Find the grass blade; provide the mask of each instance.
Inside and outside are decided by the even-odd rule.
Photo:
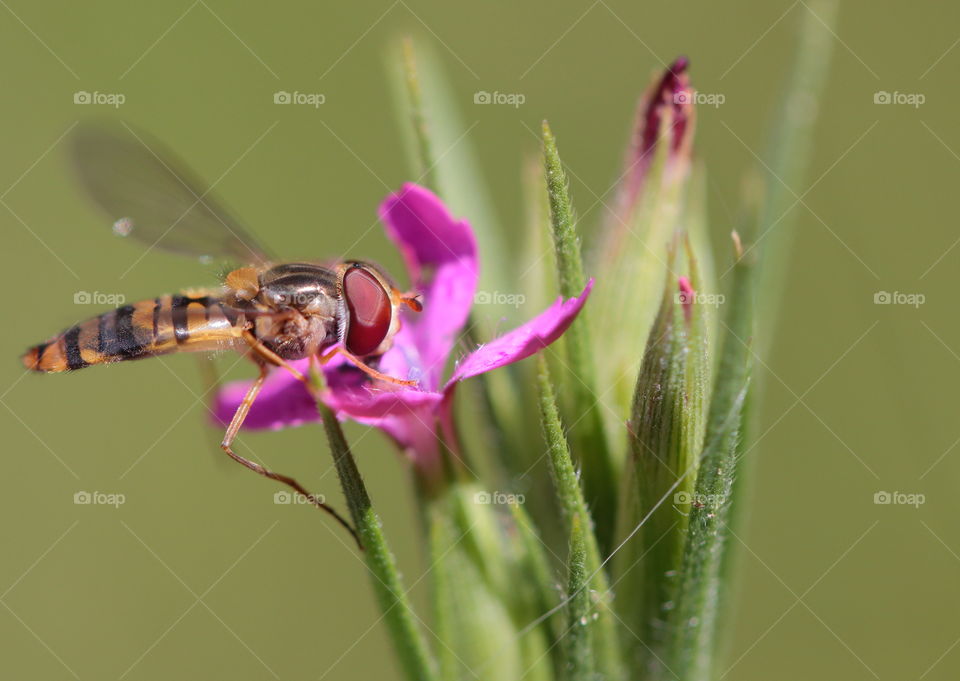
[[[617,487],[615,480],[614,468],[597,397],[596,375],[593,364],[593,354],[586,317],[581,317],[570,326],[564,337],[569,363],[568,369],[572,408],[579,421],[573,433],[574,449],[580,460],[584,477],[584,492],[593,509],[596,532],[601,550],[609,550],[611,546],[617,507]],[[566,298],[578,296],[586,284],[574,213],[568,191],[567,180],[557,148],[556,141],[546,121],[543,122],[543,150],[560,292]]]
[[[495,211],[498,204],[491,195],[480,168],[470,137],[473,125],[466,123],[457,103],[459,98],[442,68],[440,60],[427,41],[418,41],[414,49],[412,41],[406,40],[398,49],[395,45],[388,55],[388,66],[392,74],[393,92],[402,116],[409,116],[414,125],[402,127],[412,151],[420,182],[427,182],[432,190],[444,199],[453,215],[467,216],[476,234],[482,264],[479,291],[518,291],[515,272],[502,255],[510,251],[504,247],[502,225]],[[507,304],[495,308],[496,315],[515,319],[516,310]]]
[[[491,493],[472,480],[453,481],[437,494],[420,498],[426,510],[431,561],[431,579],[434,589],[435,633],[440,643],[440,659],[443,679],[470,681],[480,678],[510,679],[522,677],[531,681],[545,681],[553,676],[553,661],[548,653],[549,626],[545,624],[519,637],[519,622],[527,622],[539,611],[540,587],[530,582],[529,561],[541,562],[544,557],[525,554],[529,545],[521,540],[519,528],[511,526],[512,517],[502,508],[500,492]]]
[[[428,128],[427,118],[423,108],[421,84],[417,70],[413,42],[408,36],[402,40],[403,71],[407,104],[406,108],[410,117],[411,129],[415,138],[418,175],[420,179],[418,183],[427,187],[435,193],[439,193],[439,189],[436,176],[436,163]]]
[[[670,673],[684,680],[699,681],[711,678],[715,636],[724,569],[724,556],[733,485],[737,472],[738,443],[743,423],[743,410],[749,384],[752,350],[746,343],[753,336],[754,284],[754,263],[748,258],[739,258],[734,268],[734,281],[723,326],[719,366],[709,409],[703,450],[694,491],[695,504],[691,508],[686,542],[675,604],[668,621],[668,641],[665,653],[665,666]]]
[[[687,536],[688,519],[704,432],[707,361],[705,331],[706,305],[698,303],[700,280],[695,260],[689,253],[687,290],[683,290],[674,270],[675,250],[673,246],[668,255],[668,265],[659,312],[650,332],[637,380],[628,430],[629,457],[625,474],[620,536],[636,535],[616,556],[614,573],[618,587],[617,608],[633,635],[623,637],[630,660],[644,670],[659,667],[666,620],[674,600]]]
[[[757,225],[759,233],[744,231],[744,240],[756,244],[763,243],[763,256],[759,269],[762,313],[759,317],[767,330],[774,327],[791,254],[795,222],[802,209],[795,194],[802,194],[802,185],[809,165],[819,101],[827,78],[836,40],[832,32],[838,9],[838,0],[811,0],[797,9],[799,16],[798,38],[791,74],[787,78],[770,144],[769,177],[765,178],[765,193]]]

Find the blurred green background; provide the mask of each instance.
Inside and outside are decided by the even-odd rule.
[[[405,33],[434,48],[453,83],[468,132],[461,143],[476,150],[496,202],[492,209],[517,240],[522,217],[521,161],[538,146],[530,131],[548,116],[572,171],[573,195],[587,227],[599,216],[585,210],[615,179],[636,98],[654,69],[681,53],[689,55],[696,89],[725,96],[723,106],[698,108],[697,156],[707,164],[712,227],[718,243],[735,224],[743,174],[764,157],[774,104],[788,70],[796,23],[808,8],[802,1],[513,3],[384,2],[356,4],[185,2],[9,3],[0,8],[2,150],[0,188],[7,322],[0,338],[3,451],[0,587],[0,679],[397,679],[364,568],[342,532],[306,507],[273,504],[276,487],[212,453],[218,433],[204,425],[201,382],[191,357],[174,357],[58,376],[24,375],[17,358],[25,347],[102,308],[74,304],[76,292],[123,293],[128,301],[210,281],[211,273],[188,261],[153,252],[121,278],[142,252],[111,235],[70,178],[60,138],[79,118],[113,116],[150,131],[177,150],[262,239],[287,256],[312,259],[342,253],[374,223],[377,201],[411,176],[388,90],[387,44]],[[728,679],[955,679],[960,671],[960,543],[955,385],[960,377],[960,327],[952,298],[960,252],[953,210],[960,159],[957,127],[960,8],[945,4],[846,2],[841,6],[832,71],[823,101],[809,177],[796,188],[797,239],[769,364],[756,368],[767,387],[761,408],[752,503],[737,543],[743,575],[735,609],[728,621]],[[426,610],[415,513],[403,463],[381,436],[351,425],[347,430],[415,600]],[[342,505],[320,428],[241,436],[241,448]],[[398,258],[375,228],[350,252],[400,271]],[[276,106],[274,91],[324,93],[323,106]],[[479,90],[524,94],[520,108],[474,105]],[[125,494],[122,507],[74,505],[78,490]],[[124,94],[122,107],[74,104],[76,91]],[[923,306],[873,304],[878,291],[924,294]],[[880,491],[924,494],[922,507],[873,503]],[[925,95],[922,106],[874,104],[878,91]]]

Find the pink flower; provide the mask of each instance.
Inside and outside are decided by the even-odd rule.
[[[461,358],[447,381],[442,376],[470,314],[478,279],[477,245],[468,222],[453,219],[442,202],[427,189],[408,183],[397,193],[387,197],[379,209],[388,236],[402,252],[414,289],[422,295],[423,312],[403,311],[402,325],[392,348],[382,356],[377,370],[394,377],[419,381],[415,388],[375,382],[347,363],[334,361],[323,367],[327,388],[321,399],[342,418],[348,418],[383,430],[409,455],[420,469],[433,469],[439,461],[439,436],[456,449],[452,407],[456,386],[460,381],[524,359],[551,344],[564,333],[584,305],[592,286],[592,279],[578,298],[560,299],[536,317]],[[244,423],[245,429],[281,428],[319,420],[317,409],[308,390],[285,371],[273,370]],[[235,382],[222,388],[213,407],[218,420],[227,424],[243,398],[249,382]],[[305,373],[309,359],[292,363]]]

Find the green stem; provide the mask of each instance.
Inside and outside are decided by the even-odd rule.
[[[567,630],[565,645],[565,662],[566,680],[571,681],[592,681],[596,676],[589,626],[591,622],[591,601],[589,587],[590,574],[587,565],[587,550],[589,530],[582,524],[580,516],[574,515],[571,524],[568,588],[569,596]]]
[[[590,667],[595,666],[606,680],[623,678],[619,644],[612,607],[612,597],[606,572],[602,568],[601,556],[590,515],[563,431],[546,360],[541,355],[537,357],[539,397],[542,426],[548,449],[548,463],[570,542],[570,555],[568,561],[570,583],[571,613],[576,615],[570,625],[579,628],[577,635],[588,636],[590,648]],[[594,609],[595,615],[582,612],[583,608]],[[570,651],[579,653],[576,644]],[[586,616],[586,622],[578,622]]]
[[[439,679],[434,661],[415,621],[415,617],[397,569],[396,561],[383,534],[379,518],[375,512],[354,458],[335,414],[324,404],[318,400],[318,410],[321,416],[342,488],[351,516],[364,548],[364,556],[371,575],[371,581],[398,656],[409,681],[434,681]]]

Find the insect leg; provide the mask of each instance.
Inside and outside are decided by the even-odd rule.
[[[318,500],[316,496],[312,495],[297,481],[292,477],[272,472],[261,465],[235,453],[231,446],[256,397],[261,389],[269,371],[267,363],[259,362],[260,374],[248,390],[242,402],[236,411],[228,427],[220,446],[225,453],[235,461],[263,476],[282,483],[290,487],[311,501],[314,505],[330,514],[339,523],[351,533],[359,548],[363,549],[360,539],[353,527],[334,509],[328,505]]]
[[[339,346],[338,346],[326,354],[319,356],[319,360],[322,365],[327,363],[337,354],[343,355],[346,359],[356,366],[365,373],[375,379],[394,384],[408,386],[416,386],[418,381],[410,380],[402,380],[382,373],[368,366],[360,359]]]
[[[260,359],[272,365],[280,367],[286,370],[296,379],[309,386],[309,382],[306,377],[293,367],[289,363],[267,347],[262,343],[248,330],[244,330],[241,335],[242,339],[249,345],[251,349]]]

